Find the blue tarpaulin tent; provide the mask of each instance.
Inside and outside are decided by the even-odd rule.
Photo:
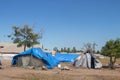
[[[56,59],[61,62],[74,62],[74,60],[81,54],[74,54],[76,53],[71,54],[73,53],[68,54],[62,53],[56,53],[55,56]]]
[[[28,50],[17,55],[13,57],[12,61],[12,65],[15,65],[19,57],[27,55],[31,55],[39,59],[42,59],[43,60],[45,65],[48,69],[52,69],[53,68],[59,64],[59,61],[53,56],[49,53],[43,52],[41,48],[32,48]]]

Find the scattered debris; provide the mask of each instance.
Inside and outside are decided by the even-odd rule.
[[[42,70],[46,70],[48,69],[44,66],[42,66]]]
[[[67,66],[65,66],[60,69],[62,70],[69,70],[71,69]]]

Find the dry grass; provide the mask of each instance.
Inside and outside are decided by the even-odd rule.
[[[100,74],[98,69],[98,71],[96,70],[92,70],[94,71],[90,70],[92,71],[85,69],[82,70],[86,70],[84,71],[81,70],[83,69],[78,69],[76,70],[71,73],[71,71],[56,72],[55,74],[50,75],[46,74],[48,75],[44,74],[42,74],[42,75],[38,77],[38,75],[35,75],[30,78],[26,79],[29,80],[120,80],[119,73],[116,77],[115,75],[116,73],[114,72],[117,72],[115,71],[120,72],[120,69],[116,70],[115,70],[104,69],[100,70]],[[109,63],[109,58],[107,57],[108,58],[100,59],[100,60],[104,65]],[[65,66],[66,65],[73,69],[75,69],[72,65],[71,63],[63,63],[60,65]],[[120,64],[120,59],[117,59],[116,63],[119,64]],[[92,72],[94,73],[91,73]]]
[[[71,63],[63,63],[61,64],[63,68],[63,66],[67,66],[72,70],[67,71],[65,70],[61,71],[60,69],[56,68],[49,70],[46,71],[42,70],[34,70],[26,69],[15,67],[10,67],[10,63],[12,62],[4,60],[2,61],[5,68],[2,70],[0,70],[0,79],[3,80],[120,80],[120,70],[119,68],[115,70],[105,69],[104,68],[100,69],[89,69],[77,68],[73,67]],[[109,58],[104,58],[106,59],[101,59],[101,62],[105,64],[109,62]],[[117,62],[118,64],[120,61],[120,59],[118,59]]]
[[[68,76],[68,75],[62,75],[62,74],[53,74],[53,75],[41,74],[40,76],[39,74],[29,74],[29,76],[31,76],[31,77],[26,77],[26,80],[73,80],[71,76]],[[38,76],[39,75],[39,76]]]
[[[100,60],[104,66],[105,65],[108,64],[110,61],[109,57],[105,57],[107,58],[100,59]],[[117,59],[116,60],[116,64],[120,64],[120,58],[119,58]]]

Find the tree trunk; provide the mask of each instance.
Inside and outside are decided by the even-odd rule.
[[[24,51],[26,51],[26,43],[24,46]]]
[[[111,69],[115,69],[114,65],[116,61],[116,57],[115,56],[113,60],[113,56],[110,56],[110,65],[109,66]]]

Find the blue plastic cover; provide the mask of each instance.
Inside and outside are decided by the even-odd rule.
[[[76,53],[71,54],[70,52],[70,54],[60,53],[56,53],[55,56],[56,59],[61,62],[74,62],[74,60],[81,54],[74,54]]]
[[[59,64],[59,61],[53,56],[49,53],[43,52],[41,48],[32,48],[28,50],[17,55],[13,57],[12,61],[12,65],[15,65],[18,58],[19,57],[26,55],[29,55],[30,54],[39,59],[45,60],[44,61],[45,65],[48,69],[52,69],[53,68]]]

